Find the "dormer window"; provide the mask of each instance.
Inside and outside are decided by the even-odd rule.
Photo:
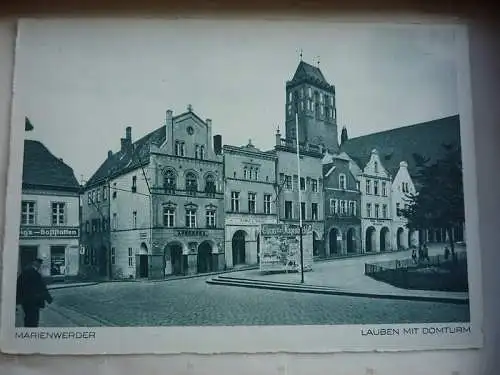
[[[339,177],[339,188],[343,190],[347,189],[346,188],[346,178],[345,174],[340,174]]]

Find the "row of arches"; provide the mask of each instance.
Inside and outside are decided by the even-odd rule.
[[[166,191],[174,191],[178,189],[178,177],[177,172],[173,169],[169,168],[163,171],[163,186]],[[189,170],[185,172],[184,177],[185,182],[184,185],[185,190],[194,192],[199,191],[199,178],[197,172]],[[204,191],[208,193],[216,193],[216,180],[215,176],[212,172],[208,172],[203,176],[204,184]]]

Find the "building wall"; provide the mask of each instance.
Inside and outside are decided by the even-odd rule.
[[[261,152],[250,145],[241,147],[224,146],[225,201],[225,257],[227,266],[232,267],[238,264],[257,264],[259,259],[258,255],[259,247],[258,242],[261,224],[277,223],[275,198],[276,200],[276,158],[272,155]],[[239,211],[232,211],[232,201],[231,196],[232,192],[239,192]],[[255,213],[249,211],[249,193],[255,193]],[[270,212],[265,214],[264,205],[264,195],[270,195]],[[254,173],[250,179],[250,167],[254,172],[257,167],[258,173],[257,178]],[[237,241],[238,236],[243,236],[243,243]],[[243,173],[246,167],[248,174]]]
[[[392,225],[391,194],[391,178],[381,162],[377,151],[373,150],[370,160],[364,168],[360,178],[361,201],[362,233],[363,248],[365,252],[370,250],[370,245],[366,242],[371,242],[371,252],[388,251],[392,249]],[[367,230],[374,230],[374,237],[372,241],[367,241]],[[376,205],[379,205],[379,213],[377,218],[375,210]],[[383,208],[385,204],[386,210],[386,217],[383,216]],[[385,246],[381,244],[381,234],[383,234],[384,242]],[[385,196],[383,193],[382,183],[385,183]],[[378,190],[376,193],[374,187],[377,182],[378,186]],[[369,213],[367,207],[369,203],[371,208]],[[367,189],[367,181],[369,181],[369,189]]]
[[[35,190],[23,189],[21,202],[34,202],[34,222],[24,222],[21,215],[21,220],[19,244],[19,258],[18,267],[19,271],[30,262],[36,258],[41,258],[43,262],[41,270],[42,275],[46,277],[61,277],[76,276],[79,271],[79,242],[80,232],[79,209],[79,195],[75,192],[65,192],[39,189]],[[65,204],[65,216],[62,224],[52,224],[52,202]],[[59,256],[56,255],[56,246],[63,249]]]
[[[325,256],[355,254],[361,252],[361,222],[360,218],[361,202],[361,196],[356,179],[349,169],[349,161],[337,158],[333,158],[330,169],[326,173],[324,178],[325,218]],[[345,179],[345,189],[340,184],[340,178],[341,174]],[[344,202],[345,211],[342,210],[342,202]]]
[[[322,172],[321,155],[316,157],[302,154],[300,160],[301,177],[306,178],[306,191],[300,191],[301,201],[305,203],[306,211],[304,222],[312,224],[315,234],[319,240],[324,240],[324,206],[323,189]],[[276,154],[278,158],[277,165],[277,177],[280,188],[278,214],[279,212],[279,220],[283,222],[299,224],[299,197],[298,184],[294,184],[294,180],[293,176],[297,174],[297,158],[296,153],[288,151],[276,150]],[[285,218],[285,201],[292,201],[293,215],[292,219]],[[292,188],[288,189],[283,183],[283,179],[285,175],[292,176]],[[312,207],[312,203],[316,203],[318,208],[318,216],[316,220],[312,220],[311,213]],[[312,179],[317,180],[317,191],[312,192]]]

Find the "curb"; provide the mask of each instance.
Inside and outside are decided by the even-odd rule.
[[[90,283],[72,284],[59,284],[61,285],[56,284],[52,284],[47,286],[47,289],[52,290],[60,289],[73,288],[83,287],[96,285],[100,283],[98,282],[88,282]]]
[[[231,286],[282,291],[306,293],[355,297],[385,299],[430,302],[448,303],[452,304],[465,305],[469,304],[469,298],[443,297],[391,294],[378,294],[352,291],[337,289],[330,287],[303,285],[305,286],[288,283],[284,283],[237,278],[225,277],[217,277],[205,281],[209,284],[216,285]]]

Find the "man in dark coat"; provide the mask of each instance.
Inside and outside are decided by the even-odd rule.
[[[16,300],[17,304],[22,306],[24,314],[24,327],[38,327],[39,321],[40,309],[45,308],[45,302],[52,303],[52,298],[39,271],[42,263],[42,259],[37,259],[19,275],[17,281],[17,285]]]

